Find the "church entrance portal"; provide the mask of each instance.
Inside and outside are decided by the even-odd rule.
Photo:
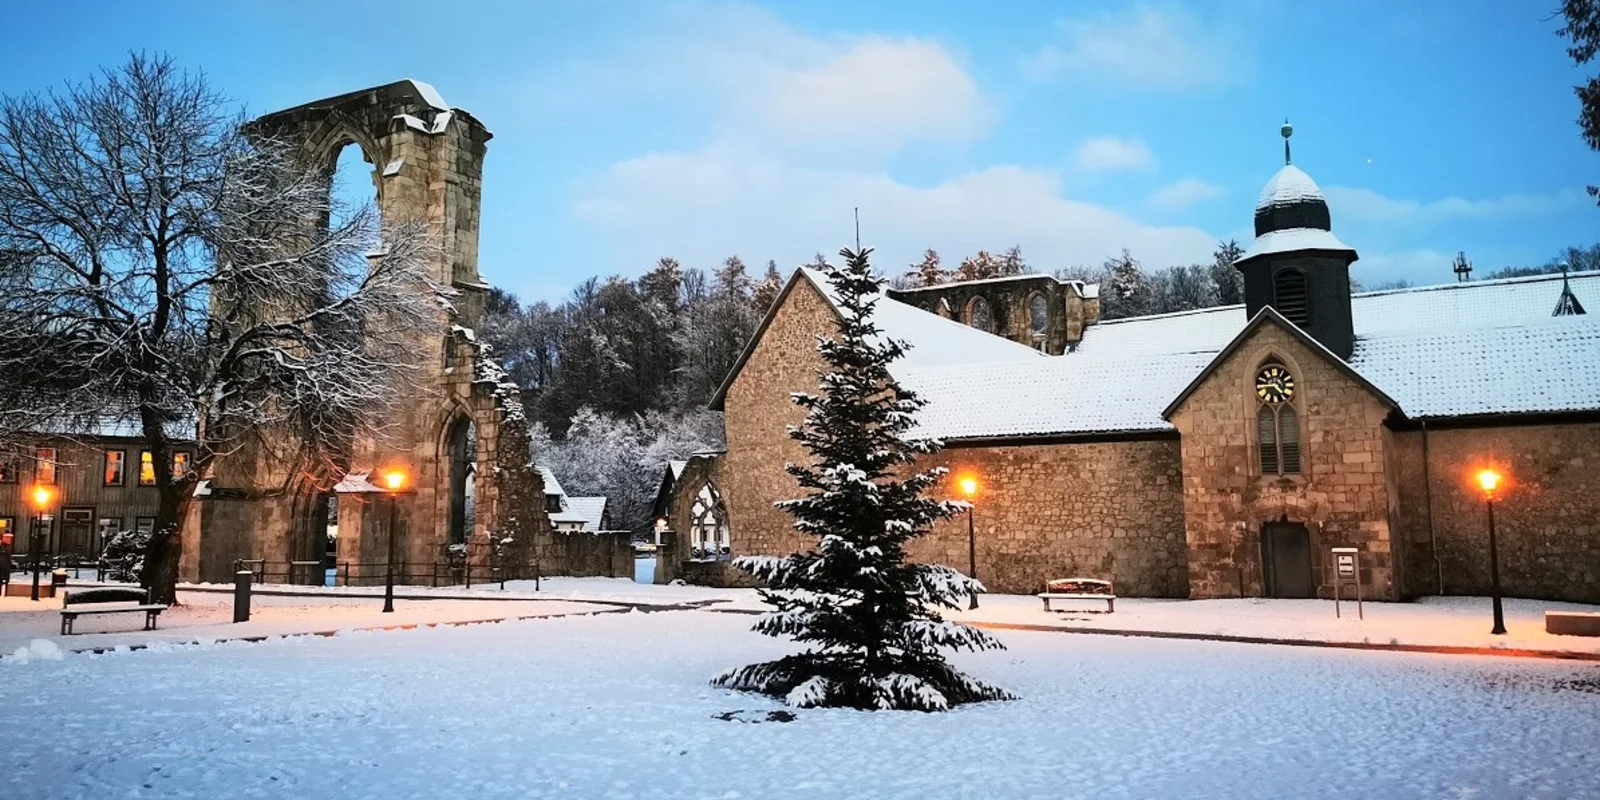
[[[1278,598],[1310,598],[1315,596],[1315,587],[1313,578],[1310,539],[1307,527],[1303,523],[1277,522],[1263,525],[1262,544],[1266,596]]]

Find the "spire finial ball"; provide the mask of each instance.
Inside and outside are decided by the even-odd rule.
[[[1287,119],[1286,119],[1280,130],[1282,136],[1287,140],[1292,136],[1293,131],[1293,127]]]

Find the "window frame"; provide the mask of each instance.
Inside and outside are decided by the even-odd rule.
[[[19,474],[18,459],[8,457],[6,458],[0,458],[0,484],[15,484],[19,483]]]
[[[1298,407],[1301,396],[1299,379],[1294,380],[1295,390],[1286,401],[1271,403],[1261,399],[1255,390],[1256,378],[1267,367],[1276,366],[1288,373],[1293,380],[1296,372],[1281,358],[1270,356],[1259,361],[1255,369],[1249,373],[1248,389],[1256,411],[1252,416],[1254,428],[1253,444],[1255,449],[1254,468],[1260,477],[1275,479],[1296,479],[1305,476],[1303,445],[1302,416]],[[1291,438],[1284,435],[1285,429],[1293,432]],[[1292,448],[1292,466],[1289,452],[1285,445]]]
[[[119,487],[126,485],[128,460],[126,448],[112,448],[104,451],[102,472],[103,486],[110,487],[114,486]],[[109,477],[113,454],[119,455],[117,478],[113,481]]]
[[[173,479],[179,481],[192,465],[193,461],[193,455],[189,450],[182,448],[175,448],[171,454],[171,470]],[[180,460],[184,465],[184,469],[180,472],[178,467]]]
[[[1304,269],[1297,266],[1289,266],[1276,270],[1272,275],[1273,307],[1286,319],[1298,326],[1308,326],[1312,321],[1313,315],[1310,294],[1309,277]],[[1286,279],[1296,281],[1300,294],[1300,304],[1299,319],[1283,308],[1282,290]]]
[[[137,479],[137,486],[142,487],[153,487],[157,485],[157,481],[152,451],[147,449],[140,449],[139,467]],[[149,466],[149,477],[147,481],[145,475],[145,470],[147,463]]]
[[[145,532],[153,535],[156,518],[152,516],[136,516],[133,530],[136,532]]]
[[[995,313],[994,306],[987,298],[978,294],[969,300],[966,307],[966,324],[970,327],[991,334],[997,334],[999,326],[998,319]],[[977,312],[980,306],[985,310],[988,322],[988,327],[982,327],[977,324]]]
[[[690,509],[689,540],[689,560],[700,562],[726,561],[731,559],[731,527],[728,523],[726,506],[719,491],[712,482],[706,480],[695,494]]]
[[[35,482],[42,485],[56,486],[60,484],[59,464],[59,449],[54,447],[36,447],[34,452],[35,468]],[[48,478],[46,478],[46,466],[48,466]],[[49,453],[48,458],[43,454]]]

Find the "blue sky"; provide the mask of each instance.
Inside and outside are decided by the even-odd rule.
[[[953,261],[976,250],[1016,245],[1040,269],[1099,262],[1124,246],[1150,267],[1207,260],[1217,238],[1248,238],[1255,196],[1283,159],[1278,127],[1286,116],[1295,124],[1294,159],[1328,192],[1336,233],[1363,255],[1353,272],[1362,281],[1444,282],[1457,249],[1483,268],[1543,262],[1564,246],[1595,243],[1600,212],[1582,191],[1600,178],[1600,157],[1580,141],[1572,86],[1583,78],[1566,56],[1549,3],[1238,0],[1137,5],[1099,2],[857,2],[829,0],[735,4],[612,2],[277,2],[29,3],[8,10],[8,28],[27,32],[0,51],[0,93],[38,91],[119,62],[129,49],[165,50],[257,114],[406,76],[428,81],[495,131],[486,162],[480,269],[489,280],[531,299],[556,299],[589,274],[639,274],[663,254],[707,268],[728,254],[787,267],[850,243],[852,207],[860,206],[864,243],[877,247],[880,268],[897,269],[931,246]]]

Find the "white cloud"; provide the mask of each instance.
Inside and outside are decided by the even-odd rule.
[[[668,114],[704,111],[721,138],[746,138],[813,154],[883,155],[914,141],[968,142],[990,131],[995,110],[955,52],[938,41],[910,36],[813,36],[794,29],[764,10],[735,5],[712,8],[689,7],[671,10],[645,35],[602,57],[574,63],[540,79],[532,101],[536,114],[549,120],[585,113],[605,113],[640,104],[659,106]]]
[[[1074,161],[1080,169],[1091,171],[1107,171],[1148,169],[1155,166],[1155,159],[1142,140],[1111,137],[1101,137],[1087,140],[1080,144],[1074,153]]]
[[[813,65],[782,70],[760,81],[746,101],[771,133],[801,140],[854,142],[863,137],[890,147],[912,140],[967,141],[988,130],[990,113],[977,84],[946,48],[934,42],[909,38],[887,39],[868,37],[835,50]]]
[[[1209,25],[1179,9],[1159,10],[1143,7],[1088,16],[1063,18],[1057,22],[1063,41],[1043,47],[1023,65],[1037,79],[1056,77],[1098,81],[1110,79],[1137,86],[1179,89],[1225,84],[1246,76],[1251,69],[1246,40],[1219,26]]]
[[[1208,183],[1192,177],[1187,177],[1162,187],[1151,194],[1147,202],[1153,207],[1172,210],[1181,210],[1203,202],[1221,197],[1225,190],[1219,185]]]
[[[775,258],[785,266],[800,263],[819,250],[830,253],[853,239],[852,208],[860,207],[863,244],[877,247],[876,263],[887,272],[896,272],[930,246],[953,259],[982,249],[1019,245],[1030,262],[1042,269],[1097,263],[1126,246],[1149,265],[1206,261],[1216,243],[1209,233],[1195,228],[1150,226],[1107,208],[1062,196],[1061,178],[1052,172],[1000,165],[958,175],[930,186],[911,186],[880,172],[793,166],[751,150],[718,146],[694,153],[655,154],[616,164],[602,176],[577,186],[576,212],[580,221],[606,231],[618,258],[643,264],[666,252],[692,264],[711,264],[735,251],[753,259]]]
[[[1576,189],[1565,190],[1552,194],[1515,193],[1497,198],[1474,200],[1452,197],[1426,202],[1392,199],[1370,189],[1333,186],[1324,192],[1335,219],[1411,225],[1429,224],[1454,219],[1495,219],[1536,216],[1588,204],[1590,200],[1585,193]]]

